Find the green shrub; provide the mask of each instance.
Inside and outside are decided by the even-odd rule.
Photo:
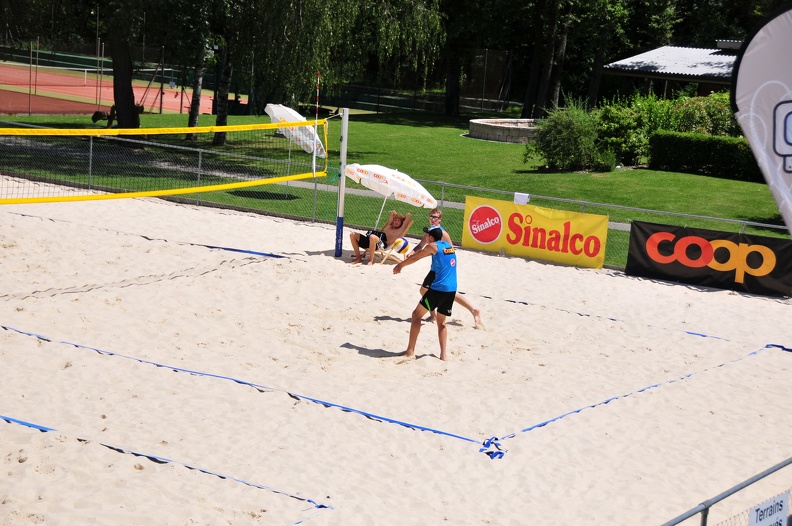
[[[526,145],[524,156],[524,162],[528,163],[536,156],[542,157],[545,161],[548,168],[555,170],[577,170],[590,168],[594,164],[597,154],[598,125],[594,114],[588,111],[580,101],[571,101],[567,107],[549,110],[547,117],[537,122],[537,131],[535,139]]]
[[[691,173],[752,182],[763,182],[763,177],[746,139],[741,137],[713,136],[702,134],[659,131],[650,137],[650,169]]]
[[[600,172],[613,172],[617,164],[617,158],[613,150],[607,149],[601,151],[598,153],[593,166],[593,170]]]
[[[731,111],[727,93],[714,93],[706,97],[696,97],[679,99],[675,102],[672,110],[673,118],[676,124],[674,130],[679,132],[698,133],[710,135],[719,135],[736,137],[742,135],[738,124]]]
[[[649,139],[650,135],[660,129],[669,130],[675,129],[675,124],[672,113],[673,101],[659,98],[653,95],[637,95],[621,100],[615,100],[603,105],[598,111],[598,121],[600,125],[600,148],[605,149],[612,149],[618,160],[624,164],[631,165],[639,164],[648,156],[649,148]]]
[[[632,98],[630,102],[632,108],[638,116],[638,124],[647,138],[648,145],[648,137],[658,130],[676,130],[676,124],[672,110],[674,104],[673,100],[658,98],[655,94],[649,95],[637,95]]]
[[[625,105],[614,105],[605,106],[596,112],[599,128],[599,150],[610,151],[617,160],[627,165],[639,164],[640,158],[646,155],[648,147],[648,137],[643,131],[639,124],[639,115],[634,109]]]

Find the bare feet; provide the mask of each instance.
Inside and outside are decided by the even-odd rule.
[[[357,264],[362,262],[362,259],[359,257],[355,257],[353,260],[348,263],[348,264],[352,265],[353,264]]]
[[[414,358],[415,354],[414,355],[414,351],[404,351],[397,356],[399,356],[407,358]]]
[[[484,326],[481,320],[481,314],[479,309],[474,309],[472,312],[474,317],[475,327],[475,328],[480,329],[484,329]]]

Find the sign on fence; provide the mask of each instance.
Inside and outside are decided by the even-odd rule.
[[[581,267],[602,268],[604,263],[608,226],[608,217],[604,216],[544,208],[531,205],[522,205],[505,201],[467,196],[465,204],[465,216],[462,235],[462,246],[467,248],[527,257]]]
[[[749,526],[786,526],[789,513],[789,492],[785,492],[780,495],[761,504],[749,510],[750,518]]]
[[[633,221],[625,273],[631,275],[772,296],[789,296],[792,292],[792,241],[775,238],[722,232]]]

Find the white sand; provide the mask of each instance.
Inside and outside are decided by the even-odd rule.
[[[0,207],[0,324],[0,415],[55,429],[46,433],[0,419],[0,525],[193,525],[304,524],[639,525],[662,523],[792,455],[792,353],[764,346],[768,343],[792,347],[791,301],[633,278],[618,271],[579,269],[460,250],[460,288],[482,311],[486,330],[475,330],[471,314],[457,305],[449,329],[449,362],[440,362],[435,325],[424,324],[414,361],[395,356],[406,348],[410,315],[429,261],[421,261],[393,277],[392,265],[350,266],[348,238],[342,259],[333,257],[335,227],[181,205],[150,199]],[[716,524],[792,487],[791,466],[712,508],[708,524]],[[481,441],[498,436],[506,455],[494,461],[479,451]],[[210,248],[206,245],[277,254],[280,258]],[[342,407],[407,424],[383,423]],[[162,464],[128,451],[168,459]],[[174,372],[170,366],[204,373]]]

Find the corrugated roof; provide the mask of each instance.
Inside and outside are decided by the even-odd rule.
[[[705,81],[721,83],[730,83],[733,67],[736,57],[736,53],[717,49],[710,49],[667,46],[660,48],[609,64],[605,66],[606,72],[672,80]]]

